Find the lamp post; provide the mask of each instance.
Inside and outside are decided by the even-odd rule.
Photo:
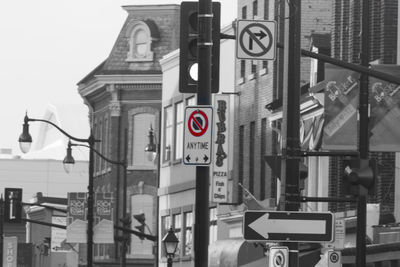
[[[92,148],[92,151],[101,158],[106,161],[112,164],[118,165],[123,167],[123,203],[122,207],[123,211],[123,216],[121,220],[124,228],[128,228],[130,222],[130,218],[128,218],[126,209],[127,191],[127,164],[128,166],[127,157],[127,145],[125,145],[124,150],[123,161],[117,161],[110,159],[106,157],[96,150],[97,149]],[[79,146],[91,148],[89,146],[82,144],[76,144],[69,142],[67,149],[67,154],[63,162],[64,166],[67,165],[71,165],[76,162],[72,156],[72,146]],[[126,232],[124,230],[123,234],[121,262],[121,266],[126,267],[126,258],[128,237]],[[124,136],[126,143],[127,139],[127,129],[125,129]],[[63,167],[67,170],[71,169],[69,167]]]
[[[52,122],[47,120],[30,118],[26,114],[24,118],[23,131],[19,138],[19,142],[22,153],[27,153],[30,149],[32,141],[32,137],[29,133],[29,122],[43,122],[49,124],[53,126],[63,134],[72,140],[78,142],[87,143],[90,150],[89,155],[89,170],[88,193],[87,201],[88,205],[88,211],[87,218],[88,222],[87,229],[87,267],[93,267],[93,224],[94,220],[93,209],[93,201],[94,191],[93,180],[94,162],[93,158],[94,154],[94,143],[101,141],[95,139],[91,131],[90,135],[87,139],[77,138],[69,134],[58,126]]]
[[[167,234],[164,237],[162,241],[164,246],[165,251],[167,255],[167,267],[172,267],[172,262],[176,252],[179,241],[174,232],[172,228],[173,227],[171,227]]]

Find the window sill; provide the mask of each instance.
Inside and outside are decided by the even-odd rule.
[[[240,85],[244,83],[244,78],[242,77],[237,80],[237,85]]]
[[[192,256],[190,255],[186,255],[181,257],[181,261],[191,261],[192,260]]]
[[[138,165],[130,165],[132,166],[128,166],[127,169],[128,170],[156,170],[156,166]]]
[[[181,159],[177,159],[172,162],[172,166],[173,165],[181,164],[182,163],[182,159],[180,158]]]
[[[249,74],[247,78],[249,81],[255,79],[255,74],[253,73],[251,74]]]
[[[264,68],[260,70],[259,73],[260,76],[268,74],[268,72],[266,68]]]

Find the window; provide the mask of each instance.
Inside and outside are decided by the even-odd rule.
[[[254,193],[254,155],[255,141],[254,143],[255,137],[255,123],[254,121],[250,123],[250,135],[249,146],[250,144],[249,151],[249,190],[253,195]]]
[[[164,108],[165,124],[165,132],[164,139],[165,137],[164,144],[164,161],[169,161],[170,159],[170,154],[172,146],[173,136],[172,137],[173,125],[172,106],[171,106]]]
[[[132,134],[131,138],[132,142],[132,149],[131,147],[132,155],[132,165],[136,167],[143,167],[145,168],[154,167],[154,164],[152,160],[148,158],[148,156],[145,151],[145,147],[148,142],[148,131],[150,127],[155,125],[155,118],[154,114],[146,113],[139,113],[132,116]]]
[[[184,231],[183,242],[184,246],[183,251],[183,255],[191,255],[193,246],[193,235],[192,231],[193,219],[193,212],[185,212],[184,215],[184,227],[185,227]]]
[[[161,236],[164,237],[168,232],[172,225],[171,224],[171,217],[169,216],[163,216],[161,219]],[[164,249],[161,249],[161,255],[165,257],[166,256],[165,251]]]
[[[153,224],[153,196],[146,194],[140,194],[131,196],[131,229],[136,230],[135,226],[139,226],[141,224],[137,220],[133,218],[133,215],[144,213],[145,215],[145,223],[151,228]],[[145,257],[149,257],[152,256],[153,242],[146,239],[142,240],[138,237],[134,235],[131,235],[130,254],[133,255],[141,255]],[[145,233],[150,235],[146,226]]]
[[[242,19],[247,19],[247,6],[243,6],[242,9]]]
[[[245,72],[246,62],[245,60],[241,60],[240,63],[240,77],[243,78],[245,77]]]
[[[262,69],[265,69],[264,75],[265,74],[269,73],[268,72],[268,61],[262,61]]]
[[[261,121],[261,137],[260,164],[261,168],[260,173],[260,199],[263,200],[265,199],[266,195],[265,196],[266,184],[265,182],[266,178],[265,173],[266,169],[264,157],[266,153],[266,133],[267,121],[264,117]]]
[[[264,19],[267,20],[269,19],[269,0],[264,0]]]
[[[132,62],[149,61],[153,61],[153,53],[151,50],[151,44],[154,39],[151,35],[150,27],[144,22],[140,21],[134,21],[132,25],[128,25],[127,36],[129,39],[129,51],[127,57],[127,61]]]
[[[183,240],[181,239],[182,221],[182,216],[179,212],[178,214],[174,214],[172,217],[173,221],[173,227],[175,234],[178,239],[179,240]],[[182,247],[182,243],[181,241],[178,245],[178,249],[177,250],[176,255],[180,255],[180,248]]]
[[[109,136],[110,129],[109,122],[109,118],[107,117],[105,117],[104,126],[104,133],[103,137],[104,137],[102,141],[104,147],[103,150],[104,154],[102,154],[108,158],[110,158],[109,149],[109,141],[110,143]],[[109,168],[107,167],[111,164],[107,162],[105,162],[105,168]]]
[[[195,96],[193,96],[186,99],[186,106],[194,106],[196,105],[196,101]]]
[[[174,159],[180,159],[182,158],[183,148],[183,128],[184,112],[183,103],[182,101],[175,104],[175,118],[176,122],[175,125],[175,140],[174,155]]]
[[[239,175],[238,179],[238,183],[243,184],[244,168],[244,163],[243,165],[244,157],[244,127],[242,124],[239,128],[239,159],[238,157],[239,163],[239,171],[238,175]],[[242,203],[243,197],[243,191],[241,186],[239,186],[238,191],[238,202],[241,203]]]
[[[257,61],[253,60],[251,62],[251,72],[252,74],[256,73],[257,65]]]
[[[253,18],[258,15],[258,2],[259,1],[255,0],[253,2]]]
[[[215,242],[217,239],[217,207],[216,209],[215,207],[210,209],[210,226],[209,233],[210,237],[209,238],[209,242],[210,244]]]

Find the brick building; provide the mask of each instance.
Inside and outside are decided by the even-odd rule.
[[[78,83],[78,90],[90,110],[91,127],[96,139],[102,140],[96,146],[97,150],[107,158],[118,161],[122,161],[124,148],[127,147],[127,188],[122,188],[122,171],[120,166],[111,164],[95,155],[95,190],[99,192],[113,192],[118,206],[113,222],[117,223],[122,216],[122,196],[123,190],[127,190],[127,212],[131,217],[133,230],[139,224],[132,216],[144,212],[149,231],[145,230],[146,234],[157,234],[157,218],[158,210],[157,193],[158,183],[157,166],[154,161],[146,156],[144,150],[148,140],[147,136],[150,126],[159,133],[161,100],[162,76],[159,60],[166,54],[178,48],[179,36],[179,5],[138,5],[122,7],[128,14],[126,21],[123,26],[108,57],[98,66]],[[150,265],[154,264],[153,242],[142,240],[135,236],[131,235],[130,249],[127,256],[128,267],[135,264]],[[121,255],[117,246],[99,244],[94,247],[94,258],[99,265],[106,266],[118,263]],[[123,138],[127,131],[127,139]]]
[[[257,199],[277,198],[277,180],[273,178],[271,171],[264,159],[264,155],[276,153],[279,149],[278,144],[279,134],[275,130],[279,128],[282,115],[280,107],[282,102],[283,72],[283,50],[277,50],[277,61],[265,61],[237,60],[236,65],[236,90],[239,94],[236,100],[238,105],[235,129],[235,141],[238,145],[235,153],[234,186],[237,191],[238,202],[242,203],[242,189],[236,185],[241,182]],[[301,35],[301,48],[309,49],[311,34],[316,33],[322,34],[330,32],[331,16],[331,1],[301,1],[302,16]],[[264,19],[277,21],[278,31],[276,38],[282,44],[284,40],[283,31],[285,18],[284,13],[284,5],[281,5],[282,1],[274,1],[270,0],[258,1],[247,0],[238,2],[238,19]],[[302,58],[301,64],[301,80],[306,89],[310,79],[311,60],[307,58]]]
[[[360,63],[361,27],[361,15],[362,1],[358,0],[351,1],[335,0],[332,7],[332,30],[331,51],[332,57],[353,63]],[[376,1],[370,1],[370,61],[372,65],[381,64],[395,64],[397,56],[397,19],[398,1],[392,0]],[[370,197],[369,201],[381,204],[381,213],[394,212],[394,205],[395,179],[398,175],[395,169],[395,164],[396,156],[394,152],[387,152],[383,153],[371,152],[369,157],[377,159],[378,173],[378,178],[375,184],[375,190],[374,195]],[[335,196],[340,196],[343,194],[336,188],[340,188],[342,177],[342,164],[337,159],[331,159],[330,164],[330,195]],[[331,204],[330,208],[334,211],[346,209],[346,205]]]

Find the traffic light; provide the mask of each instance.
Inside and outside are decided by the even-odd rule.
[[[355,196],[362,195],[368,195],[368,193],[372,193],[377,174],[376,167],[376,161],[373,159],[349,159],[343,161],[344,165],[343,191],[345,195],[351,195]]]
[[[5,188],[4,213],[4,221],[10,223],[21,223],[22,211],[22,189],[20,188]]]
[[[197,44],[199,32],[198,31],[198,2],[182,2],[181,5],[180,28],[180,62],[179,85],[179,89],[181,93],[197,93],[198,59],[198,49]],[[217,93],[219,90],[219,72],[220,38],[220,11],[221,7],[219,2],[212,2],[212,9],[213,14],[212,23],[212,44],[211,89],[211,93]]]
[[[129,214],[127,214],[127,215],[119,220],[123,223],[123,228],[127,229],[131,229],[131,219]],[[122,238],[122,239],[124,242],[125,240],[124,245],[129,245],[131,242],[131,234],[126,232],[124,232]]]
[[[139,230],[142,234],[145,234],[145,229],[146,225],[145,220],[145,214],[143,213],[135,215],[132,216],[141,224],[139,226],[135,226],[135,228]],[[146,239],[143,236],[140,236],[138,237],[142,240]]]

